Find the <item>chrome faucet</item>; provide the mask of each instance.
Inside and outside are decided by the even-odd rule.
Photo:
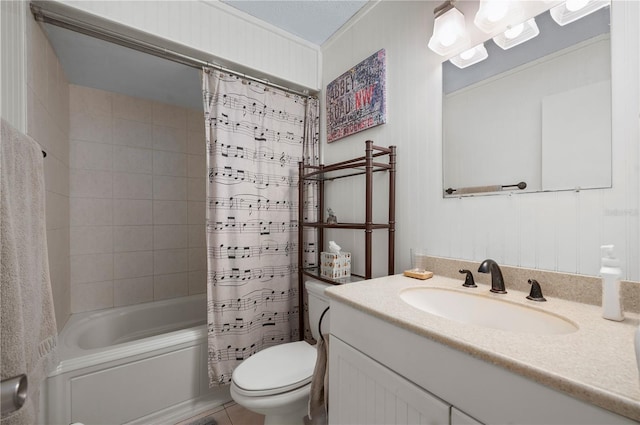
[[[492,287],[490,291],[495,293],[502,294],[508,293],[505,289],[504,280],[500,269],[498,265],[493,259],[487,259],[482,262],[478,269],[478,272],[483,273],[491,273]]]

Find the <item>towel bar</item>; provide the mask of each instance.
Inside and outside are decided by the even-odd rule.
[[[520,182],[516,184],[504,185],[478,186],[476,187],[468,187],[456,189],[452,188],[447,188],[444,192],[449,195],[453,194],[455,192],[461,192],[467,194],[486,192],[498,191],[511,188],[516,188],[522,190],[526,189],[527,185],[526,182]]]
[[[3,380],[0,384],[1,404],[1,416],[4,416],[21,408],[26,401],[28,384],[26,374],[21,375]]]

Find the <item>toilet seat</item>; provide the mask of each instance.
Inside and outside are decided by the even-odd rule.
[[[310,383],[315,366],[317,354],[315,347],[304,341],[298,341],[268,348],[255,354],[242,362],[233,372],[232,379],[235,389],[239,394],[249,397],[265,396],[285,393],[304,386]]]

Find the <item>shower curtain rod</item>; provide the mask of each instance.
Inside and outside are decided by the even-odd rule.
[[[293,94],[304,97],[310,97],[317,98],[317,96],[310,94],[308,90],[301,91],[273,83],[268,80],[250,76],[245,74],[222,66],[217,64],[208,62],[161,47],[93,25],[88,24],[51,11],[44,10],[40,7],[31,3],[30,5],[31,11],[37,21],[57,26],[95,38],[175,62],[198,69],[206,67],[231,74]]]

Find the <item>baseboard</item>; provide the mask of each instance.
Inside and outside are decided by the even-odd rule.
[[[129,422],[125,425],[146,425],[150,424],[161,425],[174,425],[179,422],[220,406],[232,400],[229,391],[229,386],[225,385],[203,396],[185,401]]]

